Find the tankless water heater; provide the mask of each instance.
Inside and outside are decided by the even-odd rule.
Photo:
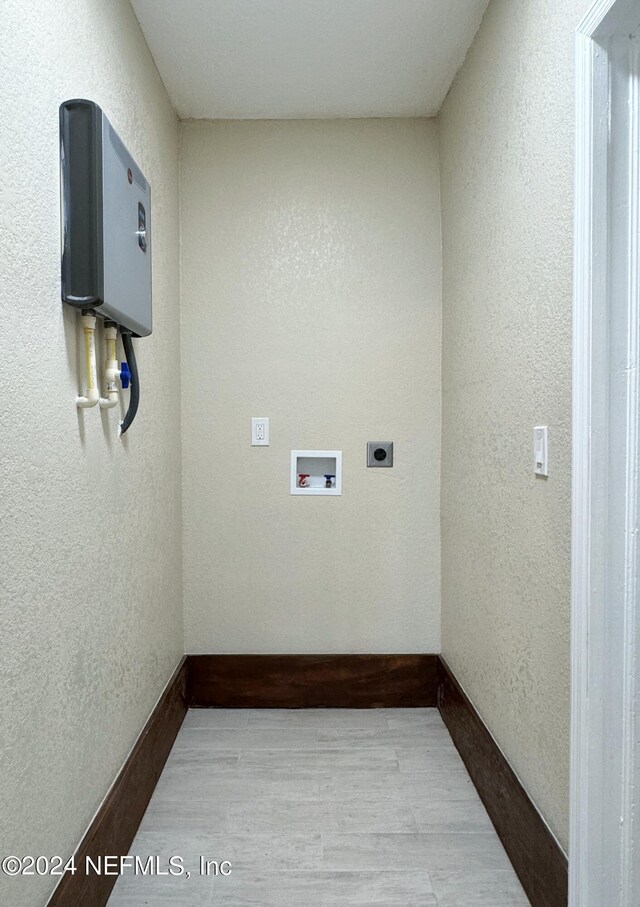
[[[137,336],[150,335],[152,327],[150,187],[142,172],[99,106],[87,99],[68,100],[60,106],[60,143],[62,186],[62,300],[80,309],[89,309]]]

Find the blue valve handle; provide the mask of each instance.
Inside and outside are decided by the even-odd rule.
[[[130,383],[131,375],[127,362],[123,361],[121,364],[121,368],[120,375],[122,387],[123,389],[127,389]]]

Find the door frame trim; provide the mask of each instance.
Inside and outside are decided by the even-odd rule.
[[[640,835],[632,806],[638,805],[639,761],[637,737],[640,670],[638,664],[638,561],[640,418],[640,241],[637,234],[640,214],[640,117],[638,105],[638,29],[640,18],[637,0],[597,0],[578,27],[576,59],[576,163],[573,340],[573,418],[571,664],[572,668],[569,879],[570,907],[630,906],[640,902],[640,881],[633,869],[633,838]]]

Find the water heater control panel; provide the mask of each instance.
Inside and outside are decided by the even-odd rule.
[[[150,186],[136,162],[99,106],[92,101],[77,99],[64,102],[60,108],[61,197],[62,207],[62,300],[80,309],[89,309],[137,336],[150,335],[152,328],[151,246],[151,199]]]

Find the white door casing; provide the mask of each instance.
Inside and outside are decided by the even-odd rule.
[[[577,106],[576,139],[575,275],[573,345],[572,656],[571,803],[569,865],[571,907],[637,907],[640,903],[640,741],[640,631],[638,581],[638,497],[640,436],[640,0],[598,0],[578,28],[576,84]]]

